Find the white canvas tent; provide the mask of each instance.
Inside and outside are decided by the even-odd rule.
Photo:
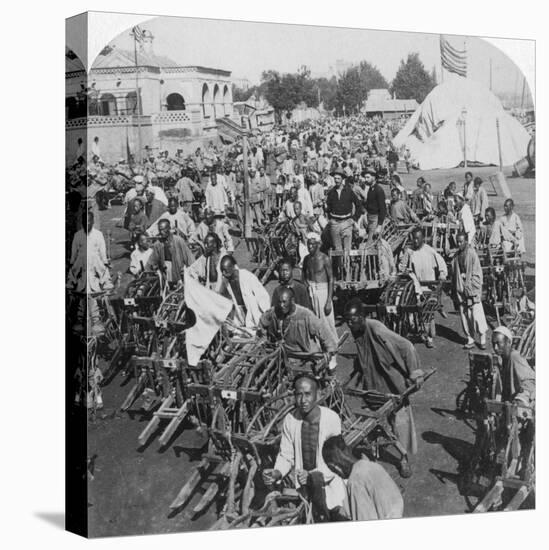
[[[433,89],[395,138],[394,143],[397,148],[404,146],[409,148],[412,156],[422,170],[457,167],[464,159],[464,128],[467,153],[467,161],[485,164],[499,165],[498,140],[496,123],[498,119],[503,166],[510,166],[525,156],[530,137],[522,125],[504,110],[499,99],[485,87],[471,80],[450,74],[446,81]]]

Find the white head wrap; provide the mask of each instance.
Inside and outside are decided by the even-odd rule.
[[[309,232],[307,235],[307,240],[310,241],[321,242],[321,239],[319,234],[315,232]]]
[[[502,334],[510,340],[512,341],[513,339],[513,335],[510,329],[504,326],[500,326],[493,330],[494,334],[498,333]]]

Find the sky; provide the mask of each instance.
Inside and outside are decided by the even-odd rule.
[[[142,24],[142,28],[151,31],[154,37],[153,48],[155,53],[167,56],[183,65],[199,65],[230,70],[234,78],[247,78],[254,84],[258,83],[263,70],[272,69],[282,72],[296,72],[300,66],[306,65],[316,77],[328,72],[338,59],[354,63],[366,60],[376,66],[389,82],[394,78],[401,60],[411,52],[417,52],[429,72],[435,67],[440,82],[440,64],[439,35],[435,34],[341,28],[172,17],[156,17]],[[492,60],[492,87],[494,92],[521,95],[523,83],[522,73],[508,57],[488,42],[476,37],[446,36],[453,46],[462,50],[465,43],[468,54],[468,77],[489,87],[490,59]],[[127,30],[110,43],[124,49],[130,49],[134,46]]]

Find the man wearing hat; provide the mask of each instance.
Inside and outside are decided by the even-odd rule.
[[[375,233],[380,233],[386,216],[386,211],[385,194],[381,186],[378,184],[375,171],[371,169],[367,169],[365,177],[366,183],[369,187],[366,199],[366,208],[368,227],[367,225],[368,235],[367,244],[370,245],[373,241]]]
[[[334,187],[327,193],[326,210],[330,223],[330,234],[332,247],[337,250],[350,250],[354,223],[353,222],[353,215],[357,214],[361,211],[361,207],[359,199],[351,188],[343,183],[345,175],[340,170],[336,170],[333,174],[334,182]]]

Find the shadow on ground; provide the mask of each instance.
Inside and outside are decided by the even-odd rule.
[[[41,519],[45,522],[53,526],[60,529],[65,530],[65,514],[62,512],[36,512],[34,516]]]

